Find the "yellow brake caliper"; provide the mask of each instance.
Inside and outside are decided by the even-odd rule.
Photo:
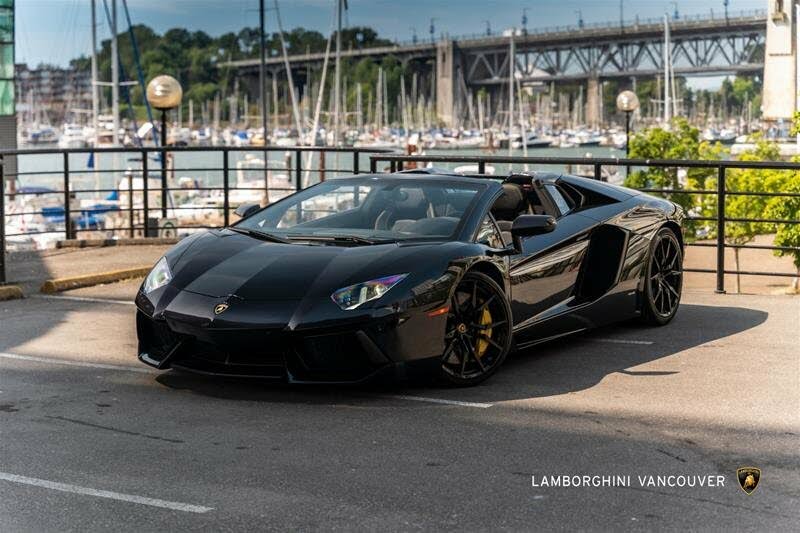
[[[478,338],[476,346],[476,354],[479,359],[483,356],[489,345],[488,341],[482,338]],[[492,323],[492,317],[487,307],[482,312],[479,322],[480,325],[484,326]],[[492,329],[487,329],[481,331],[487,337],[491,337]]]

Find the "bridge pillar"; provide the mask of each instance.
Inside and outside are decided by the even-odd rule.
[[[453,40],[443,40],[436,43],[436,109],[438,117],[447,127],[451,127],[455,125],[454,108],[454,94],[456,90],[456,55]]]
[[[763,103],[762,112],[763,118],[768,121],[789,120],[794,112],[798,107],[798,88],[796,84],[796,55],[797,51],[795,10],[798,0],[769,0],[769,12],[767,18],[767,26],[764,67]]]
[[[600,126],[601,114],[601,105],[602,105],[600,89],[600,81],[597,74],[592,74],[588,80],[587,87],[587,94],[585,115],[587,126],[593,128],[597,128]]]

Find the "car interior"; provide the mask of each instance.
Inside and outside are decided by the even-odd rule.
[[[386,188],[370,192],[360,206],[331,214],[318,212],[312,213],[313,217],[296,224],[289,223],[286,227],[290,227],[294,230],[302,228],[339,228],[373,230],[393,234],[411,236],[448,236],[454,233],[462,216],[475,196],[476,191],[468,189],[454,189],[438,186],[427,187],[416,184]],[[291,213],[291,209],[287,209],[286,213]]]
[[[497,198],[491,209],[491,213],[495,220],[505,243],[512,243],[511,230],[514,221],[519,215],[529,214],[550,215],[557,218],[561,216],[561,212],[546,195],[540,194],[532,177],[525,175],[511,176],[502,184],[503,192],[501,196]]]

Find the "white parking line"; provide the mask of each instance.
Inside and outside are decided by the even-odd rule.
[[[593,342],[623,344],[646,345],[651,345],[655,343],[653,341],[633,340],[626,339],[606,338],[594,338],[588,337],[585,339]]]
[[[28,361],[50,364],[57,364],[71,366],[126,371],[148,374],[152,374],[153,371],[143,367],[136,367],[124,365],[118,365],[97,363],[93,363],[55,358],[41,357],[10,353],[0,352],[0,358]]]
[[[489,408],[495,404],[487,403],[468,402],[462,401],[452,400],[436,398],[424,397],[409,395],[382,395],[383,397],[388,398],[405,400],[441,404],[453,405],[465,407],[482,408]]]
[[[38,299],[61,300],[74,301],[78,302],[91,303],[115,304],[122,305],[134,305],[136,304],[132,301],[85,297],[70,296],[66,295],[61,296],[45,295],[31,295],[30,298]]]
[[[195,513],[205,513],[213,510],[213,508],[203,506],[170,501],[97,489],[33,478],[12,474],[0,472],[0,479],[11,482],[34,486],[70,493],[85,495],[145,505],[179,511]]]

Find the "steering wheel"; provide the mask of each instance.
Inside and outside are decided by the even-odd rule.
[[[381,212],[376,219],[373,229],[378,230],[385,230],[387,231],[391,229],[391,226],[395,220],[396,216],[396,211],[394,207],[388,207]]]

